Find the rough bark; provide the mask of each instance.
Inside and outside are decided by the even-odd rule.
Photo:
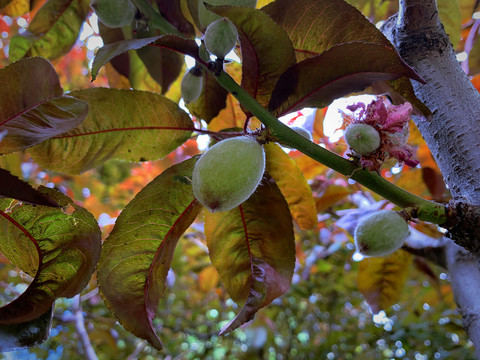
[[[385,27],[385,32],[406,62],[416,70],[425,80],[425,84],[411,81],[416,95],[432,112],[431,118],[418,117],[414,119],[441,171],[456,203],[471,205],[480,205],[480,157],[478,151],[480,144],[480,94],[472,85],[456,59],[454,51],[439,19],[435,0],[400,0],[400,10],[396,17],[390,19]],[[456,301],[464,320],[465,328],[477,351],[477,355],[480,359],[480,273],[478,266],[480,255],[480,234],[478,229],[471,229],[456,237],[457,242],[473,251],[473,256],[459,246],[450,241],[446,246],[447,264]]]

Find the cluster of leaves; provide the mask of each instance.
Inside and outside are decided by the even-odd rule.
[[[140,162],[161,160],[161,173],[140,190],[131,201],[131,193],[117,203],[114,216],[121,210],[112,232],[106,231],[104,244],[95,218],[100,211],[86,198],[80,208],[79,186],[64,176],[58,181],[70,189],[75,202],[61,192],[43,187],[34,189],[6,171],[0,171],[0,224],[3,228],[0,244],[2,254],[32,280],[25,292],[0,310],[0,330],[18,341],[0,344],[1,351],[41,342],[48,331],[54,301],[79,294],[86,285],[93,292],[97,281],[104,301],[126,330],[149,342],[155,349],[163,348],[156,332],[186,331],[183,339],[169,341],[169,350],[185,341],[187,325],[173,318],[195,316],[171,305],[172,297],[164,296],[172,265],[192,287],[198,286],[228,312],[227,295],[242,307],[221,332],[228,333],[251,319],[258,310],[273,302],[272,309],[264,312],[279,319],[273,329],[282,327],[282,316],[287,318],[291,334],[297,338],[296,352],[305,338],[289,322],[303,318],[312,307],[294,295],[309,297],[321,283],[316,267],[328,266],[324,259],[344,247],[345,237],[366,209],[345,210],[353,206],[351,195],[360,189],[329,173],[328,169],[293,150],[288,156],[275,142],[265,145],[268,174],[251,198],[234,210],[212,214],[203,210],[193,195],[190,181],[197,151],[195,137],[205,132],[221,138],[221,130],[243,127],[252,115],[217,83],[194,38],[205,31],[198,18],[198,1],[158,1],[139,12],[137,21],[131,26],[114,30],[99,24],[105,46],[97,52],[91,71],[94,80],[104,66],[111,88],[91,87],[64,93],[56,70],[47,59],[58,64],[74,45],[90,10],[90,0],[44,0],[37,1],[1,0],[2,15],[18,16],[27,13],[31,20],[26,32],[13,36],[9,44],[9,65],[0,70],[0,111],[0,163],[5,169],[16,170],[9,164],[19,152],[26,152],[37,167],[79,179],[84,172],[97,174],[117,198],[120,189],[111,176],[124,165],[107,169],[112,159]],[[238,29],[241,64],[226,64],[226,69],[255,100],[279,117],[307,107],[322,109],[337,98],[385,81],[407,97],[411,89],[390,81],[407,77],[422,81],[414,71],[406,65],[383,35],[355,8],[340,0],[259,1],[257,7],[207,6],[209,10],[232,21]],[[358,264],[358,283],[373,312],[387,309],[398,301],[414,257],[404,251],[391,257],[366,260]],[[404,172],[391,180],[416,193],[444,201],[445,191],[441,177],[420,137],[414,133],[422,168]],[[203,68],[203,91],[199,99],[187,105],[190,115],[178,105],[180,76],[184,68],[184,54],[193,57]],[[182,255],[192,249],[186,240],[193,237],[205,250],[196,270],[188,266]],[[322,111],[318,109],[314,127],[315,138],[331,151],[343,153],[345,145],[330,143],[321,130]],[[197,340],[217,329],[216,316],[208,320],[203,316],[192,336]],[[307,337],[318,345],[317,356],[343,339],[329,339],[325,347],[313,323]],[[307,292],[294,284],[288,297],[278,298],[290,289],[294,274],[314,278]],[[343,303],[331,303],[339,290],[333,284],[338,274],[332,274],[328,311],[343,313]],[[43,336],[33,338],[19,334],[28,325],[45,329]],[[160,23],[153,21],[161,13],[177,34],[166,34]],[[325,247],[322,257],[311,243],[322,236]],[[422,223],[416,228],[434,236],[439,235],[432,227]],[[279,303],[300,302],[282,315]],[[188,287],[180,286],[179,295],[188,305]],[[435,279],[433,271],[426,262],[418,268]],[[342,292],[355,291],[350,277]],[[200,280],[198,284],[186,280],[193,271]],[[328,321],[330,328],[337,321],[320,316],[314,321]],[[301,236],[308,234],[310,246],[303,247]],[[374,345],[373,337],[353,341]],[[116,173],[120,184],[133,179]],[[343,252],[339,262],[348,263],[348,253]],[[301,271],[294,271],[296,261],[302,264]],[[89,281],[96,266],[97,280]],[[203,228],[204,238],[192,229]],[[371,208],[386,205],[374,202]],[[357,292],[355,307],[361,302]],[[103,326],[113,326],[110,318]],[[318,223],[319,213],[326,217]],[[201,308],[208,309],[204,299]],[[283,349],[285,355],[296,355]]]

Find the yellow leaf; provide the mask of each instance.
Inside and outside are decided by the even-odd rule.
[[[198,281],[199,287],[201,291],[206,293],[211,292],[215,287],[216,289],[219,279],[219,275],[217,271],[214,266],[210,265],[206,267],[199,273],[198,277]]]
[[[411,254],[403,250],[399,250],[387,257],[376,257],[368,258],[360,262],[357,281],[359,290],[364,296],[374,315],[382,310],[386,310],[398,301],[406,281],[409,268],[413,258]]]
[[[323,212],[350,194],[350,189],[346,187],[337,185],[329,185],[320,197],[316,199],[316,208],[318,213]]]
[[[286,200],[290,209],[292,216],[302,230],[312,229],[317,225],[317,213],[311,189],[302,173],[294,161],[282,150],[280,146],[274,143],[265,144],[266,158],[266,170],[275,181]]]
[[[11,2],[1,11],[3,15],[5,15],[13,17],[17,17],[23,15],[28,12],[30,11],[30,1],[28,0],[14,0]]]

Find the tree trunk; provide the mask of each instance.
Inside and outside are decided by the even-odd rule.
[[[480,147],[480,94],[473,86],[456,59],[455,53],[439,19],[435,0],[400,0],[400,12],[386,23],[384,34],[390,39],[406,62],[415,69],[426,82],[425,85],[412,80],[415,95],[433,112],[431,118],[417,117],[414,120],[432,153],[455,200],[472,205],[480,205],[480,157],[477,152]],[[477,355],[480,359],[480,273],[478,269],[478,259],[480,259],[480,245],[462,243],[473,250],[473,257],[451,241],[447,246],[447,264],[456,301],[464,320],[464,326],[477,351]],[[477,230],[469,233],[466,242],[480,243],[480,235]]]

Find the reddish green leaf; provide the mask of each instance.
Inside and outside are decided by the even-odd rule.
[[[183,34],[187,37],[192,37],[195,35],[195,31],[193,25],[187,20],[182,12],[180,0],[155,0],[161,13],[165,19],[179,30]]]
[[[1,185],[0,192],[0,198],[3,197],[16,199],[25,202],[38,205],[58,207],[57,203],[44,194],[33,188],[27,183],[21,180],[17,177],[11,174],[6,170],[0,168],[0,181]]]
[[[281,26],[286,30],[292,42],[296,52],[297,60],[301,61],[308,57],[319,54],[338,44],[349,42],[368,42],[391,46],[390,42],[384,36],[365,16],[354,7],[341,0],[324,0],[320,1],[304,0],[277,0],[261,9],[270,16]]]
[[[41,58],[30,58],[12,64],[0,70],[0,121],[0,133],[6,132],[6,136],[0,141],[0,154],[5,154],[22,150],[46,140],[52,137],[66,132],[78,126],[86,117],[88,110],[88,105],[84,102],[69,96],[62,96],[63,91],[60,85],[58,77],[54,69],[49,62]]]
[[[266,154],[266,171],[275,181],[286,200],[289,206],[291,214],[301,229],[305,230],[314,228],[317,224],[317,213],[311,189],[301,171],[296,164],[294,160],[289,157],[280,146],[274,143],[269,143],[264,146]]]
[[[138,49],[137,53],[146,67],[149,73],[156,82],[161,86],[162,94],[165,94],[170,86],[178,77],[184,65],[184,56],[177,52],[167,49],[155,46],[145,46]],[[147,32],[137,31],[137,37],[142,38],[155,35],[155,30],[151,30]]]
[[[80,30],[87,15],[90,11],[90,0],[50,0],[40,9],[31,22],[28,28],[28,32],[23,35],[17,35],[12,38],[9,49],[9,55],[10,61],[15,61],[25,57],[39,56],[50,59],[55,59],[67,53],[75,43],[78,37]]]
[[[78,206],[70,199],[56,190],[45,188],[41,188],[43,192],[67,210],[74,209],[73,213],[69,214],[61,209],[50,207],[26,205],[7,207],[8,203],[4,201],[0,202],[0,251],[16,265],[21,269],[29,270],[36,268],[34,279],[25,292],[13,301],[0,308],[0,324],[14,324],[33,320],[45,313],[52,305],[55,299],[61,297],[71,297],[77,294],[87,285],[94,270],[100,254],[101,246],[101,234],[95,219],[89,212]],[[35,246],[36,254],[31,252],[31,242]]]
[[[418,81],[423,81],[416,72],[405,63],[394,49],[388,46],[370,43],[348,43],[335,46],[319,55],[304,60],[288,69],[280,78],[273,93],[269,106],[270,110],[274,111],[278,116],[307,107],[314,107],[321,108],[327,106],[334,100],[353,92],[362,90],[366,87],[378,81],[397,79],[403,76],[407,76]]]
[[[229,18],[237,27],[241,46],[243,63],[242,72],[242,80],[241,85],[246,90],[261,104],[265,106],[267,105],[276,83],[281,74],[296,62],[294,52],[291,41],[285,31],[263,12],[255,9],[243,7],[231,7],[227,6],[215,7],[207,7],[219,15]]]
[[[226,103],[228,92],[222,87],[217,82],[214,75],[208,71],[203,71],[203,89],[201,95],[196,101],[186,104],[186,106],[193,115],[200,119],[202,119],[208,123],[219,114],[220,111],[226,107]]]
[[[46,168],[56,171],[77,174],[99,165],[111,158],[121,159],[138,162],[163,158],[182,144],[190,137],[193,129],[193,123],[188,114],[179,108],[177,104],[160,95],[148,92],[132,90],[123,90],[100,88],[94,88],[71,92],[71,96],[88,103],[90,111],[84,122],[77,128],[29,149],[31,155],[37,163]]]
[[[196,160],[195,157],[168,169],[157,177],[140,192],[121,213],[112,232],[105,242],[98,268],[98,279],[101,291],[107,305],[125,328],[137,336],[147,340],[157,349],[161,349],[162,345],[154,330],[152,322],[157,310],[158,302],[166,287],[165,282],[177,242],[180,237],[194,220],[202,207],[194,198],[190,180]]]
[[[360,291],[364,296],[373,314],[376,314],[382,310],[386,310],[397,302],[401,295],[413,257],[411,254],[403,250],[399,250],[386,257],[373,257],[362,260],[359,265],[358,276],[358,287]]]
[[[54,306],[52,305],[46,312],[39,317],[30,321],[24,322],[17,324],[0,324],[0,352],[5,352],[38,345],[47,339],[49,335],[52,323],[53,311]]]
[[[238,303],[244,303],[244,307],[233,321],[222,330],[221,334],[225,334],[234,330],[244,323],[252,319],[255,313],[261,308],[269,304],[276,298],[282,295],[289,289],[295,264],[295,247],[292,220],[288,206],[279,189],[273,181],[264,180],[250,199],[237,208],[225,212],[205,213],[205,233],[212,263],[217,269],[224,284],[231,298]]]
[[[110,28],[106,26],[100,21],[98,21],[98,24],[100,35],[102,38],[104,45],[106,45],[125,40],[122,28]],[[130,61],[128,52],[125,52],[115,56],[109,60],[114,69],[120,74],[128,79],[130,75]],[[92,81],[94,81],[97,75],[99,70],[104,64],[96,65],[95,61],[99,61],[95,59],[98,55],[98,52],[103,51],[101,47],[97,52],[96,56],[92,65],[91,76],[92,74]],[[94,66],[96,69],[94,74],[93,72]]]
[[[92,81],[95,79],[101,67],[117,56],[131,50],[140,49],[150,44],[166,49],[173,50],[183,54],[189,55],[197,59],[199,58],[198,53],[198,47],[195,41],[191,39],[185,39],[175,35],[168,34],[168,35],[150,37],[148,38],[123,40],[114,42],[104,46],[98,50],[92,65]]]
[[[95,80],[99,70],[103,66],[114,58],[130,50],[139,49],[146,46],[154,41],[159,38],[159,36],[150,37],[139,39],[131,39],[118,41],[105,45],[97,51],[95,58],[92,64],[91,74],[93,82]]]

